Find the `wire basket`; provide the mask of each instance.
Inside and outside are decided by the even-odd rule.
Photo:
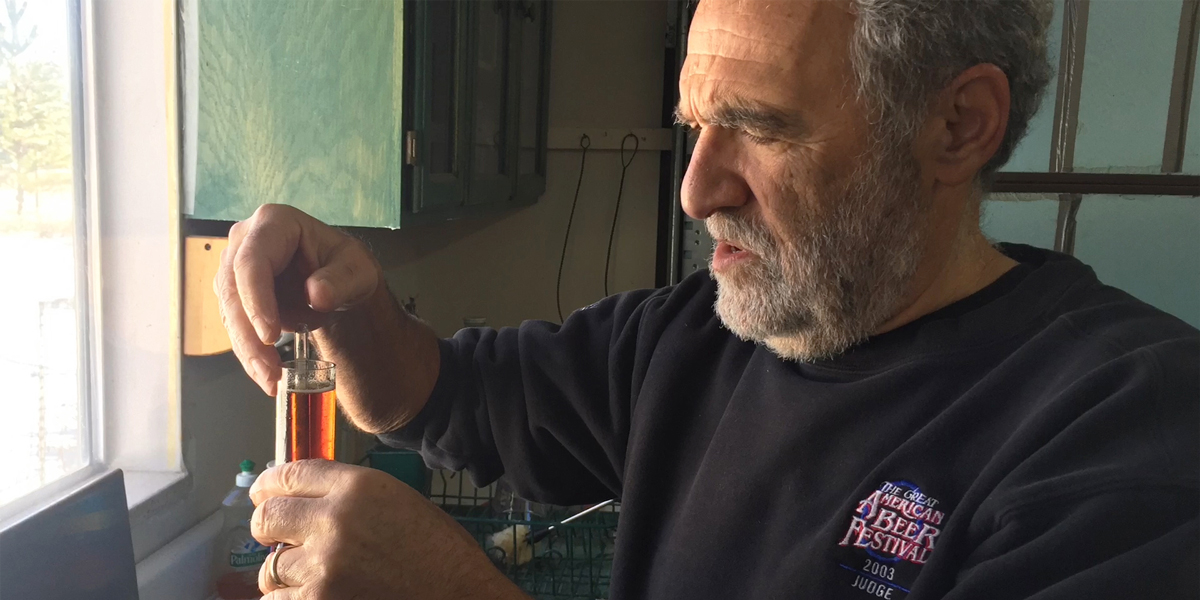
[[[576,513],[584,507],[558,507],[526,502],[507,493],[503,484],[477,488],[458,473],[435,472],[429,487],[429,497],[450,514],[474,537],[500,570],[526,592],[536,599],[604,599],[608,597],[619,505],[611,506],[566,524],[558,525],[561,520]],[[539,532],[553,525],[557,526],[545,538],[532,545],[513,544],[511,540],[523,540],[532,532]]]

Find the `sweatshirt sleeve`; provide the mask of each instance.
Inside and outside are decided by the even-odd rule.
[[[1004,599],[1059,600],[1081,599],[1110,600],[1145,598],[1180,600],[1200,598],[1200,529],[1196,491],[1165,487],[1156,489],[1129,489],[1098,492],[1073,499],[1062,498],[1029,506],[1006,516],[1001,527],[969,558],[954,587],[944,600],[1000,600]]]
[[[986,533],[964,559],[955,584],[944,600],[1067,600],[1071,599],[1110,600],[1141,598],[1179,600],[1200,598],[1200,463],[1200,439],[1195,430],[1200,418],[1200,336],[1190,336],[1145,347],[1124,355],[1090,375],[1087,385],[1074,386],[1071,398],[1093,407],[1056,435],[1011,475],[1012,484],[991,495],[997,509],[983,511]]]
[[[531,500],[560,505],[586,504],[620,496],[632,404],[654,341],[654,315],[671,288],[630,292],[606,299],[570,315],[562,326],[544,321],[527,321],[518,327],[496,330],[484,328],[463,329],[450,339],[440,340],[440,373],[430,399],[415,420],[402,429],[379,436],[385,444],[419,450],[429,466],[468,472],[477,486],[487,485],[504,475],[520,495]]]

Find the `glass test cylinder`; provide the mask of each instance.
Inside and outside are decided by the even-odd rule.
[[[282,376],[278,388],[276,407],[276,435],[275,464],[311,458],[335,460],[336,396],[335,365],[331,362],[309,359],[283,362]]]

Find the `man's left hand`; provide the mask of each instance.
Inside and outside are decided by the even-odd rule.
[[[473,538],[447,514],[410,487],[381,471],[321,460],[304,460],[275,467],[261,474],[249,492],[256,507],[251,523],[252,535],[263,544],[291,544],[277,558],[277,572],[285,587],[276,586],[268,575],[266,565],[260,570],[259,584],[267,600],[376,600],[403,598],[409,600],[483,598],[527,598],[492,565]]]

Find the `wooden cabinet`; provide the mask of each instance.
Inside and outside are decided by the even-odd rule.
[[[518,32],[517,51],[516,118],[514,141],[516,148],[516,171],[514,181],[514,203],[533,203],[546,189],[546,160],[548,121],[549,60],[551,5],[549,0],[523,2],[515,28]]]
[[[193,218],[229,221],[244,219],[263,203],[288,203],[334,225],[397,228],[417,221],[462,218],[488,210],[532,204],[544,190],[550,6],[547,0],[353,0],[194,0],[185,4],[184,37],[191,36],[188,87],[194,97],[194,150],[185,153],[194,178]]]
[[[547,1],[482,0],[462,2],[434,1],[413,3],[414,71],[413,120],[409,132],[407,161],[413,168],[411,192],[413,214],[430,218],[451,218],[483,210],[533,204],[545,189],[545,169],[548,55],[550,7]]]

